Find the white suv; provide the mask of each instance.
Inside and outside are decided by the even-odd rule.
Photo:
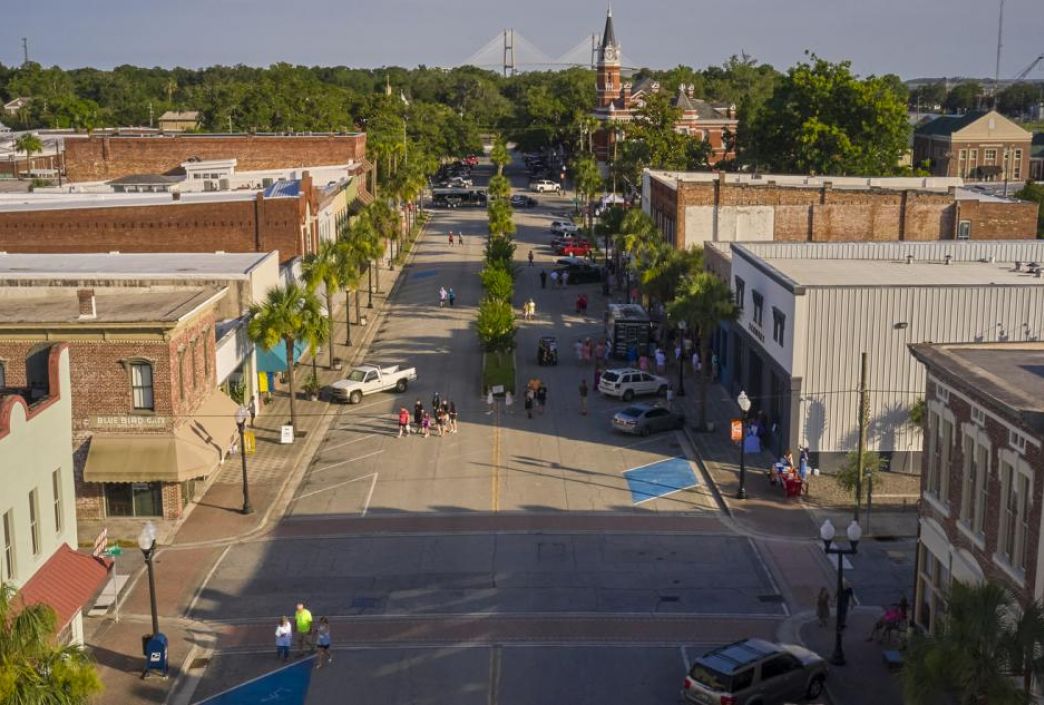
[[[629,402],[637,395],[662,394],[666,392],[669,383],[666,378],[658,376],[632,368],[620,368],[605,370],[601,375],[598,387],[599,391],[607,396],[618,397]]]
[[[530,189],[538,193],[552,192],[559,193],[561,192],[561,185],[553,181],[545,179],[537,180],[530,184]]]

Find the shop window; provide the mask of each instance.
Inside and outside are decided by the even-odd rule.
[[[132,405],[134,410],[154,410],[154,399],[153,368],[150,363],[141,361],[131,363],[130,367],[132,394]]]
[[[60,534],[63,529],[63,499],[62,494],[61,469],[57,469],[52,472],[53,508],[54,512],[55,528],[56,534]]]
[[[14,529],[13,510],[9,510],[4,513],[2,521],[3,537],[3,554],[4,570],[2,578],[9,580],[17,577],[15,570],[15,546]]]
[[[917,594],[919,598],[916,605],[915,622],[931,634],[939,615],[944,611],[945,603],[944,596],[950,581],[950,576],[945,564],[940,562],[923,544],[918,547],[919,551],[917,585]]]
[[[754,323],[761,327],[763,318],[763,297],[758,291],[752,291],[753,311],[753,319]]]
[[[962,220],[958,222],[957,237],[958,240],[968,240],[971,236],[971,230],[972,224],[970,220]]]
[[[38,490],[35,488],[30,491],[28,499],[29,503],[29,517],[30,539],[31,551],[34,556],[39,555],[41,549],[39,513]]]
[[[162,516],[162,482],[149,482],[147,483],[104,483],[107,513],[110,516]]]
[[[1001,485],[1001,504],[1000,529],[998,537],[998,553],[1010,567],[1019,570],[1025,570],[1029,535],[1029,497],[1031,489],[1030,478],[1023,470],[1010,460],[1003,460],[1000,465]]]

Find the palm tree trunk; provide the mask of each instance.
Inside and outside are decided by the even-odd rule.
[[[351,336],[351,304],[350,291],[347,287],[345,290],[345,300],[346,330],[346,334],[345,343],[346,347],[350,347],[352,345]]]
[[[373,269],[372,262],[368,261],[367,263],[368,285],[368,299],[367,308],[373,308],[373,303],[372,299],[373,295]]]
[[[290,398],[290,425],[296,427],[295,389],[294,384],[294,342],[293,338],[285,338],[287,365],[286,371]]]
[[[378,294],[381,293],[380,286],[380,275],[379,264],[375,259],[374,276],[374,289]]]
[[[360,302],[361,300],[359,288],[355,288],[355,295],[356,322],[361,325],[362,318],[361,317],[361,306]]]
[[[707,401],[710,373],[712,372],[710,361],[710,343],[709,338],[701,327],[700,333],[701,337],[700,342],[700,356],[701,362],[700,381],[699,430],[706,430],[707,413]],[[684,365],[684,359],[679,362]]]
[[[333,339],[334,323],[335,323],[333,309],[333,295],[330,291],[326,291],[325,295],[327,307],[329,326],[329,369],[333,369],[334,347]]]

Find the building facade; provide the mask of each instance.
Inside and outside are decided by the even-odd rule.
[[[815,242],[1032,239],[1036,237],[1037,203],[1010,198],[1003,198],[961,188],[960,179],[906,178],[817,177],[694,172],[682,173],[647,170],[644,175],[642,209],[652,217],[667,242],[680,249],[712,242],[759,241]]]
[[[621,47],[616,38],[611,9],[607,14],[602,40],[597,52],[596,76],[597,102],[593,115],[603,125],[593,136],[594,151],[599,161],[608,163],[615,159],[617,142],[624,139],[622,131],[642,107],[650,94],[660,93],[660,83],[648,77],[635,82],[621,76]],[[695,97],[692,85],[682,85],[669,99],[671,105],[680,110],[682,114],[675,126],[675,130],[707,144],[709,148],[708,163],[713,164],[734,156],[733,150],[738,122],[735,116],[735,106],[709,103]]]
[[[195,130],[199,128],[199,111],[166,111],[158,118],[157,123],[161,131],[174,131]]]
[[[944,608],[946,589],[952,580],[975,584],[986,580],[1007,586],[1022,605],[1044,597],[1044,563],[1041,559],[1042,537],[1041,507],[1044,502],[1044,402],[1044,382],[1039,371],[1044,368],[1044,342],[988,344],[917,344],[910,347],[912,355],[925,367],[925,426],[914,620],[929,631]]]
[[[68,288],[36,289],[0,288],[0,358],[4,359],[7,384],[32,387],[32,361],[51,340],[68,342],[73,393],[72,420],[77,516],[85,533],[99,525],[134,536],[141,519],[121,525],[120,518],[152,517],[173,522],[180,518],[187,503],[197,497],[234,442],[236,404],[216,389],[216,331],[215,308],[227,289],[214,287],[167,288],[163,287],[75,289]]]
[[[27,363],[29,376],[7,379],[0,373],[0,544],[0,583],[14,584],[27,604],[45,602],[57,613],[60,638],[66,642],[83,643],[82,608],[101,586],[107,574],[107,566],[94,558],[75,553],[78,542],[72,445],[72,392],[69,347],[61,343],[44,345]],[[0,359],[0,370],[7,361]]]
[[[777,433],[772,439],[775,452],[809,446],[818,465],[830,471],[857,445],[860,353],[869,354],[870,415],[867,448],[882,454],[893,471],[917,473],[921,467],[922,432],[908,422],[910,411],[922,393],[924,374],[907,349],[907,344],[929,340],[939,342],[1035,341],[1044,338],[1044,279],[1022,263],[1044,261],[1044,241],[960,243],[744,243],[731,245],[730,281],[741,309],[738,320],[723,327],[713,340],[723,383],[735,392],[745,389],[756,410]]]
[[[957,177],[972,181],[1025,181],[1030,174],[1031,133],[996,111],[974,111],[958,116],[941,116],[914,129],[913,162],[915,167],[928,169],[933,176]]]

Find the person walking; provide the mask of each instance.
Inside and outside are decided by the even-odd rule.
[[[451,247],[454,243],[454,236],[452,231],[450,231],[448,237],[448,242]]]
[[[296,632],[298,654],[303,655],[306,645],[310,651],[313,649],[312,639],[313,619],[311,612],[307,609],[304,603],[297,603],[295,612]]]
[[[532,249],[530,249],[528,254],[528,258],[529,266],[532,267],[534,266],[534,254]]]
[[[414,420],[414,424],[417,428],[419,432],[421,424],[423,415],[424,409],[422,402],[418,399],[417,399],[414,406],[414,410],[413,414]]]
[[[450,430],[451,433],[458,433],[458,424],[457,426],[458,414],[457,409],[453,400],[448,401],[448,410]]]
[[[588,415],[587,399],[589,390],[587,384],[586,379],[581,379],[579,386],[580,408],[581,415]]]
[[[666,409],[673,411],[673,407],[675,395],[674,389],[672,384],[668,386],[665,394],[666,400]]]
[[[431,418],[428,412],[424,411],[421,423],[422,434],[424,438],[430,437],[431,425]]]
[[[534,393],[532,389],[527,389],[524,400],[524,407],[527,414],[527,418],[532,419],[532,412],[534,401]]]
[[[550,275],[552,289],[558,288],[558,282],[559,278],[557,270],[553,270]]]
[[[256,395],[251,397],[249,404],[250,424],[251,429],[255,427],[255,420],[257,409],[257,402]]]
[[[281,657],[283,661],[288,661],[292,638],[292,628],[288,617],[284,615],[275,630],[275,643],[277,651],[277,657]]]
[[[547,277],[547,273],[545,270],[541,270],[539,275],[542,289],[546,289]]]
[[[325,664],[332,663],[332,654],[330,653],[331,641],[331,633],[328,618],[324,616],[320,618],[319,624],[317,628],[316,644],[321,653],[317,659],[316,665],[316,669],[320,669]]]
[[[439,437],[443,437],[445,434],[445,430],[447,419],[447,415],[445,409],[440,407],[435,413],[435,423]]]
[[[455,306],[456,295],[454,290],[451,286],[448,291],[448,300],[451,307]]]
[[[560,277],[560,284],[562,288],[566,288],[568,284],[569,273],[568,270],[563,270]]]
[[[440,308],[444,306],[446,302],[448,294],[446,289],[443,285],[439,290],[439,302]]]
[[[408,410],[404,406],[400,410],[398,417],[398,422],[399,428],[398,437],[401,438],[404,434],[409,435],[411,431],[410,426],[410,415]]]
[[[504,405],[506,414],[513,414],[512,408],[513,404],[513,396],[510,390],[505,391],[505,401]]]
[[[464,245],[464,241],[462,231],[458,231],[457,238],[457,242],[458,246],[462,246]]]
[[[494,406],[495,402],[493,393],[491,387],[487,392],[486,402],[487,404],[487,410],[486,415],[490,415],[494,413]]]
[[[666,371],[666,356],[661,347],[657,347],[654,354],[656,369],[658,374],[662,376]]]
[[[529,315],[529,319],[531,320],[535,319],[536,306],[535,302],[531,297],[528,301]]]
[[[440,393],[436,391],[433,395],[431,402],[431,413],[436,415],[441,406],[441,398]]]
[[[545,385],[541,384],[537,391],[536,396],[538,410],[541,415],[544,414],[547,401],[547,388]]]
[[[826,627],[828,623],[830,614],[830,593],[826,587],[822,587],[818,595],[816,603],[816,612],[818,623],[820,627]]]

